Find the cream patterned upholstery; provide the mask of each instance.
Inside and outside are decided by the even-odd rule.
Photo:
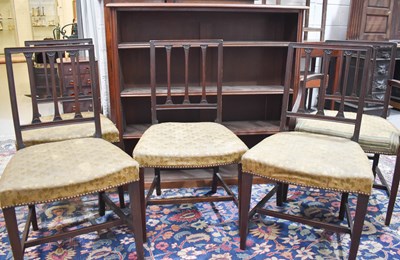
[[[335,190],[343,192],[352,192],[370,195],[374,178],[368,158],[364,152],[357,143],[347,139],[336,137],[300,132],[281,132],[265,139],[247,152],[242,158],[243,172],[252,173],[276,181],[304,186]]]
[[[24,142],[26,146],[30,146],[38,144],[53,142],[66,140],[80,138],[92,137],[95,131],[94,122],[88,122],[76,124],[67,124],[56,126],[51,127],[26,130],[22,131],[22,135]],[[101,126],[102,134],[102,138],[112,143],[119,142],[119,131],[110,119],[103,115],[100,115]],[[61,114],[63,119],[71,119],[74,117],[74,113]],[[42,122],[51,121],[53,117],[45,116],[40,118]],[[93,112],[83,112],[82,115],[84,117],[88,117],[93,116]]]
[[[397,152],[399,145],[399,137],[400,133],[398,129],[387,120],[381,117],[365,114],[362,118],[361,130],[360,131],[359,143],[365,152],[382,154],[395,155]],[[353,132],[354,126],[348,124],[307,119],[302,118],[297,121],[295,129],[297,131],[344,137],[350,138]],[[356,114],[352,112],[345,112],[345,117],[351,118],[355,118]],[[336,115],[337,111],[325,110],[326,115]]]
[[[139,165],[128,155],[116,146],[100,138],[82,138],[31,146],[20,150],[12,157],[0,179],[0,208],[5,208],[22,205],[33,204],[76,197],[105,190],[139,180]]]
[[[196,168],[207,167],[231,164],[240,162],[241,157],[248,149],[246,145],[230,130],[218,123],[206,122],[200,122],[198,123],[163,123],[152,125],[143,135],[136,146],[133,152],[134,159],[138,161],[141,167],[163,168],[170,167]]]

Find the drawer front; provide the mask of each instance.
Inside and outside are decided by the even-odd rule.
[[[90,74],[90,67],[88,62],[80,62],[79,66],[79,70],[80,74]],[[64,76],[71,76],[73,75],[73,71],[72,66],[70,63],[64,63],[63,68],[63,72]]]
[[[64,113],[71,113],[76,111],[75,101],[64,101],[63,103],[62,101],[63,109]],[[93,109],[92,100],[84,100],[79,102],[80,110],[81,112],[92,111],[93,111]]]
[[[80,79],[81,87],[80,89],[81,93],[79,94],[90,95],[91,95],[91,82],[90,75],[86,74],[82,75],[81,75]],[[66,90],[67,94],[67,95],[71,95],[74,92],[74,88],[75,82],[73,78],[74,77],[64,77],[63,82],[63,84]],[[77,85],[79,89],[79,81],[76,85]]]

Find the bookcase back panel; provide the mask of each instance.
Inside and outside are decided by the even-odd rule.
[[[119,27],[119,42],[148,42],[149,40],[164,39],[211,39],[220,38],[226,41],[296,41],[297,29],[293,24],[297,24],[298,14],[296,13],[242,12],[215,12],[193,11],[144,11],[140,12],[118,12],[119,23],[129,25]]]
[[[223,84],[236,86],[253,85],[283,85],[284,77],[284,70],[286,61],[287,47],[276,47],[272,48],[258,47],[230,47],[224,49],[224,67]],[[122,88],[146,87],[150,88],[150,63],[149,65],[150,54],[149,49],[128,49],[126,50],[120,50],[120,58],[122,77]],[[183,51],[172,49],[171,68],[172,69],[171,82],[175,85],[184,85],[184,74],[182,73],[184,66],[184,56]],[[189,85],[200,85],[200,54],[198,49],[190,49]],[[157,84],[166,85],[166,59],[165,50],[161,49],[157,49]],[[216,61],[216,55],[215,50],[209,48],[207,57],[208,69],[215,71]],[[214,72],[206,81],[211,85],[215,85],[216,79],[216,75]],[[269,65],[274,63],[274,66]]]

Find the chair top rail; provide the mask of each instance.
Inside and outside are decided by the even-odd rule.
[[[58,40],[29,40],[24,42],[24,43],[26,47],[30,46],[34,46],[53,45],[65,45],[88,44],[93,44],[93,42],[91,38],[86,38],[84,39],[78,39]]]

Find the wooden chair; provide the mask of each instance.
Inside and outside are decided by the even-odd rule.
[[[118,147],[101,138],[100,109],[99,98],[95,76],[95,68],[94,45],[81,45],[35,47],[5,48],[5,56],[10,96],[16,139],[18,150],[8,163],[0,179],[0,207],[3,211],[14,259],[23,259],[24,250],[29,247],[112,227],[117,225],[126,224],[135,231],[135,239],[137,254],[140,259],[144,258],[143,241],[146,236],[141,214],[143,195],[140,191],[140,184],[143,180],[143,172],[139,170],[139,164]],[[88,226],[78,230],[70,230],[58,233],[50,237],[43,237],[36,239],[28,239],[31,223],[33,230],[39,230],[34,205],[73,198],[89,194],[95,194],[100,192],[101,204],[107,204],[120,218],[109,222]],[[17,100],[17,93],[16,86],[20,86],[21,82],[16,82],[16,77],[14,73],[13,56],[22,54],[26,59],[28,71],[32,72],[34,53],[41,53],[49,59],[49,70],[51,82],[51,96],[41,101],[53,104],[51,120],[44,119],[40,114],[38,103],[35,93],[35,83],[32,77],[32,73],[29,73],[32,107],[32,120],[27,123],[22,122]],[[62,66],[62,60],[59,64],[54,57],[57,52],[68,53],[72,67],[72,75],[76,80],[79,75],[79,63],[85,53],[89,59],[90,69],[90,76],[92,83],[93,116],[83,117],[79,107],[79,102],[87,96],[79,94],[79,84],[74,84],[73,88],[74,96],[59,96],[63,89],[61,85],[56,84],[56,68]],[[93,129],[92,136],[84,138],[76,138],[27,146],[24,139],[24,132],[46,128],[50,128],[54,131],[67,131],[74,125],[83,125],[94,124],[89,128]],[[130,214],[127,215],[105,195],[105,191],[125,184],[129,185],[130,205]],[[15,207],[29,205],[29,212],[21,242],[15,211]],[[77,108],[73,117],[63,117],[59,109],[59,101],[72,100]]]
[[[221,124],[222,104],[223,40],[185,40],[167,41],[150,41],[151,97],[152,126],[146,130],[133,151],[133,156],[143,168],[155,168],[155,176],[146,198],[146,205],[159,204],[186,203],[221,201],[234,201],[237,205],[237,199],[219,174],[219,166],[239,163],[242,155],[248,148],[235,134]],[[150,198],[156,188],[157,195],[161,195],[161,182],[160,171],[205,168],[213,170],[212,189],[208,196],[170,198],[166,199]],[[203,117],[212,120],[216,118],[215,122],[167,122],[159,123],[160,118],[165,120],[166,116],[164,112],[171,110],[175,113],[168,119],[186,120],[179,112],[190,113],[194,117],[197,110],[200,121]],[[156,51],[162,51],[165,50],[166,63],[156,62]],[[227,196],[212,196],[217,190],[218,182],[226,190]],[[181,60],[171,58],[171,51],[177,52],[175,57],[182,57]],[[164,85],[157,81],[163,81]]]
[[[389,226],[396,201],[400,178],[400,164],[397,159],[396,161],[391,188],[384,178],[378,166],[380,154],[393,155],[399,157],[400,153],[399,144],[400,133],[398,129],[387,120],[388,110],[392,87],[400,87],[400,81],[389,80],[386,87],[387,78],[391,79],[394,73],[395,61],[397,47],[396,43],[384,42],[346,41],[328,41],[332,44],[341,44],[372,45],[374,49],[371,61],[369,80],[369,84],[365,100],[365,111],[371,110],[374,106],[376,111],[381,111],[379,115],[364,115],[361,126],[359,142],[366,153],[372,154],[374,176],[377,175],[382,184],[374,184],[374,188],[382,189],[386,191],[389,198],[389,202],[386,215],[385,224]],[[339,136],[349,136],[352,131],[351,127],[341,124],[336,124],[333,128],[331,124],[315,120],[301,119],[297,122],[296,131],[308,132]],[[360,85],[354,85],[348,89],[348,94],[354,95],[354,93],[359,92]],[[355,112],[346,112],[346,116],[351,117],[356,117]],[[335,92],[339,82],[333,82],[332,87]],[[353,102],[348,102],[347,108],[355,107]],[[328,106],[332,109],[337,109],[337,106]],[[383,86],[378,86],[379,82],[383,81]],[[337,113],[332,110],[327,113]],[[374,84],[377,87],[373,88]]]
[[[73,125],[66,131],[52,131],[58,127],[43,128],[27,131],[23,133],[26,146],[57,141],[72,139],[77,138],[90,137],[94,130],[94,124],[87,124],[85,125]],[[42,53],[35,53],[33,70],[29,71],[34,79],[36,85],[35,92],[38,103],[45,102],[47,98],[52,96],[51,85],[51,80],[49,68],[48,59],[42,59],[46,56]],[[83,117],[88,117],[93,115],[92,109],[91,90],[91,81],[89,71],[89,65],[87,61],[81,61],[79,67],[78,84],[81,93],[90,94],[79,103]],[[57,73],[55,74],[56,82],[63,91],[58,92],[60,97],[74,96],[73,88],[74,84],[71,63],[62,60],[56,69]],[[107,117],[100,113],[100,119],[102,134],[102,138],[121,147],[124,147],[120,141],[120,134],[114,123]],[[91,38],[85,39],[53,40],[43,40],[37,41],[35,40],[25,41],[25,47],[46,46],[60,46],[86,44],[94,44]],[[124,191],[123,187],[118,187],[120,205],[121,209],[125,207],[124,196]],[[73,118],[74,114],[63,109],[63,118]],[[72,101],[64,101],[62,108],[69,108],[64,104],[70,104],[73,111],[76,107]],[[98,71],[96,62],[95,77],[98,88]],[[57,52],[56,57],[63,57],[66,55],[61,52]],[[40,85],[44,86],[41,94],[37,93],[40,91]],[[40,58],[40,63],[37,62]]]
[[[355,259],[357,254],[369,197],[371,193],[373,181],[373,174],[368,159],[358,142],[359,134],[366,87],[362,88],[359,96],[346,96],[346,89],[352,80],[358,81],[362,86],[367,86],[369,62],[362,63],[362,56],[369,60],[372,54],[372,47],[331,45],[323,43],[317,44],[293,43],[289,45],[281,121],[281,132],[265,139],[245,153],[242,158],[242,172],[239,181],[239,200],[240,248],[245,250],[249,218],[258,213],[327,229],[336,232],[351,233],[351,245],[348,259]],[[353,224],[346,200],[339,212],[339,219],[343,219],[346,211],[349,227],[322,222],[267,209],[263,206],[276,192],[276,201],[278,206],[282,205],[285,198],[284,194],[288,184],[333,191],[357,194],[357,207]],[[305,108],[304,98],[306,89],[305,81],[300,81],[299,66],[294,66],[298,61],[306,67],[304,78],[307,78],[307,67],[310,66],[310,61],[315,53],[319,53],[323,60],[323,82],[318,100],[318,111],[314,114],[308,112]],[[324,120],[328,122],[342,122],[352,126],[353,132],[346,138],[336,137],[311,133],[293,131],[296,119],[301,118]],[[253,175],[261,176],[278,184],[249,212],[252,181]],[[343,103],[348,101],[357,101],[360,106],[355,118],[345,117]],[[338,92],[330,93],[327,89],[325,83],[328,79],[328,75],[339,80],[342,84]],[[338,111],[335,115],[325,114],[324,105],[327,100],[334,100],[340,104]],[[301,82],[294,98],[295,102],[291,110],[289,108],[290,92],[294,82]],[[332,62],[337,62],[341,64],[340,69],[335,71],[336,76],[329,72],[329,67]],[[354,61],[358,73],[353,79],[349,77],[350,65]]]

